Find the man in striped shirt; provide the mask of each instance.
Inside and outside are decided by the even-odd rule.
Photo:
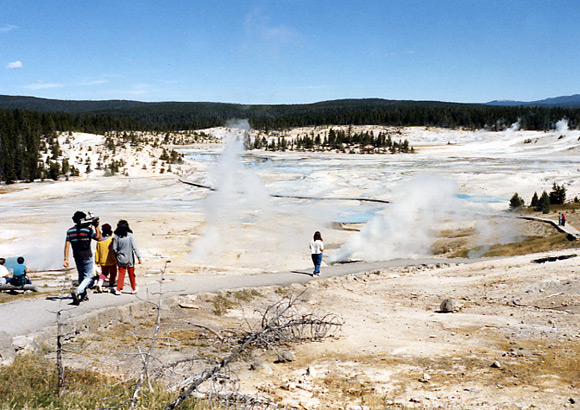
[[[64,252],[64,260],[63,267],[69,268],[69,245],[72,247],[73,255],[78,273],[78,287],[72,291],[73,304],[77,305],[87,297],[87,288],[92,286],[95,280],[93,276],[93,256],[91,248],[91,240],[99,241],[101,238],[101,233],[98,225],[99,223],[98,219],[89,223],[85,222],[86,214],[81,211],[76,211],[72,218],[76,225],[67,230]]]

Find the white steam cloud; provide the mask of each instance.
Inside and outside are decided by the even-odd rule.
[[[229,134],[223,139],[229,143],[215,165],[208,169],[208,183],[217,189],[207,196],[204,205],[206,223],[201,232],[201,236],[193,243],[193,249],[189,256],[190,261],[217,265],[256,268],[267,270],[295,269],[309,256],[308,244],[315,230],[322,230],[329,225],[336,213],[336,209],[325,203],[272,198],[267,191],[264,183],[256,173],[244,165],[242,156],[244,152],[243,141],[249,129],[248,121],[241,121],[227,125],[231,128]],[[284,250],[284,258],[279,258],[280,250]]]
[[[521,127],[520,120],[518,117],[518,121],[512,124],[505,132],[508,135],[510,135],[520,130]]]
[[[190,255],[190,259],[197,262],[218,263],[226,247],[230,231],[240,229],[244,219],[262,211],[268,204],[269,199],[263,184],[257,175],[244,167],[241,159],[244,149],[243,140],[249,129],[249,124],[246,120],[228,124],[233,130],[226,138],[227,145],[215,166],[208,170],[208,179],[210,184],[215,187],[216,191],[209,195],[205,202],[206,225],[204,234],[194,243],[194,250]]]
[[[567,134],[569,130],[568,125],[568,120],[564,118],[561,119],[561,120],[556,123],[556,130],[558,133],[566,135]]]
[[[424,176],[405,184],[400,191],[399,199],[385,210],[385,213],[374,217],[358,232],[350,237],[344,245],[329,257],[328,263],[343,261],[350,259],[360,259],[371,261],[416,257],[426,255],[433,240],[433,227],[436,221],[442,221],[458,208],[458,200],[454,195],[456,191],[456,185],[454,181],[435,176]]]

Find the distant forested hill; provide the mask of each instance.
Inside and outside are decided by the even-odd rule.
[[[497,100],[487,103],[488,105],[505,106],[531,106],[550,107],[573,108],[580,108],[580,94],[576,94],[569,96],[563,96],[533,101],[526,102],[522,101],[504,100]]]
[[[570,128],[576,128],[580,119],[580,108],[529,106],[501,106],[481,104],[465,104],[428,101],[410,101],[375,99],[354,99],[327,101],[310,104],[272,105],[250,105],[203,102],[156,102],[152,103],[120,100],[96,101],[72,101],[44,99],[28,97],[0,96],[0,109],[16,109],[52,113],[58,130],[80,130],[88,132],[101,132],[109,130],[145,130],[166,131],[204,128],[225,125],[229,119],[248,119],[252,127],[266,130],[302,126],[337,125],[434,126],[450,128],[462,127],[472,129],[484,128],[501,129],[518,121],[523,129],[544,130],[553,128],[556,122],[563,118],[568,118]]]
[[[43,112],[62,112],[73,113],[94,112],[104,110],[113,110],[134,108],[146,104],[142,102],[122,100],[106,100],[102,101],[74,100],[59,100],[22,96],[12,96],[0,95],[0,108],[7,109],[18,109]]]

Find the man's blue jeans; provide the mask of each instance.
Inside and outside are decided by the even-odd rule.
[[[95,279],[93,275],[93,258],[83,260],[75,258],[75,263],[77,268],[79,280],[79,285],[77,289],[77,294],[81,300],[85,298],[87,291],[87,287],[91,287],[94,285]]]

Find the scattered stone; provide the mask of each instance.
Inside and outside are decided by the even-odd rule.
[[[423,374],[421,378],[418,381],[422,383],[427,383],[429,382],[431,378],[430,375],[429,375],[425,373],[426,374]]]
[[[316,371],[312,366],[308,366],[308,368],[306,370],[306,375],[310,376],[311,377],[316,377]]]
[[[15,336],[13,339],[13,346],[17,352],[32,352],[38,350],[38,345],[36,341],[33,337],[25,336]]]
[[[4,331],[0,331],[0,366],[9,365],[13,363],[16,357],[16,351],[14,346],[12,337],[8,333]]]
[[[278,353],[278,357],[276,363],[283,363],[292,362],[296,360],[296,357],[294,353],[289,351],[286,351],[279,354]]]
[[[250,363],[250,370],[252,370],[260,372],[266,374],[271,374],[272,370],[270,366],[265,359],[257,359],[256,360]]]
[[[491,365],[490,367],[495,368],[501,368],[501,363],[500,365],[499,361],[494,361]]]
[[[576,402],[574,398],[569,398],[569,402],[572,404],[575,404]]]
[[[451,298],[446,298],[441,302],[439,312],[442,313],[451,313],[455,312],[458,308],[458,306],[457,301]]]
[[[179,307],[181,308],[188,309],[199,309],[199,306],[193,304],[185,303],[179,303]]]

